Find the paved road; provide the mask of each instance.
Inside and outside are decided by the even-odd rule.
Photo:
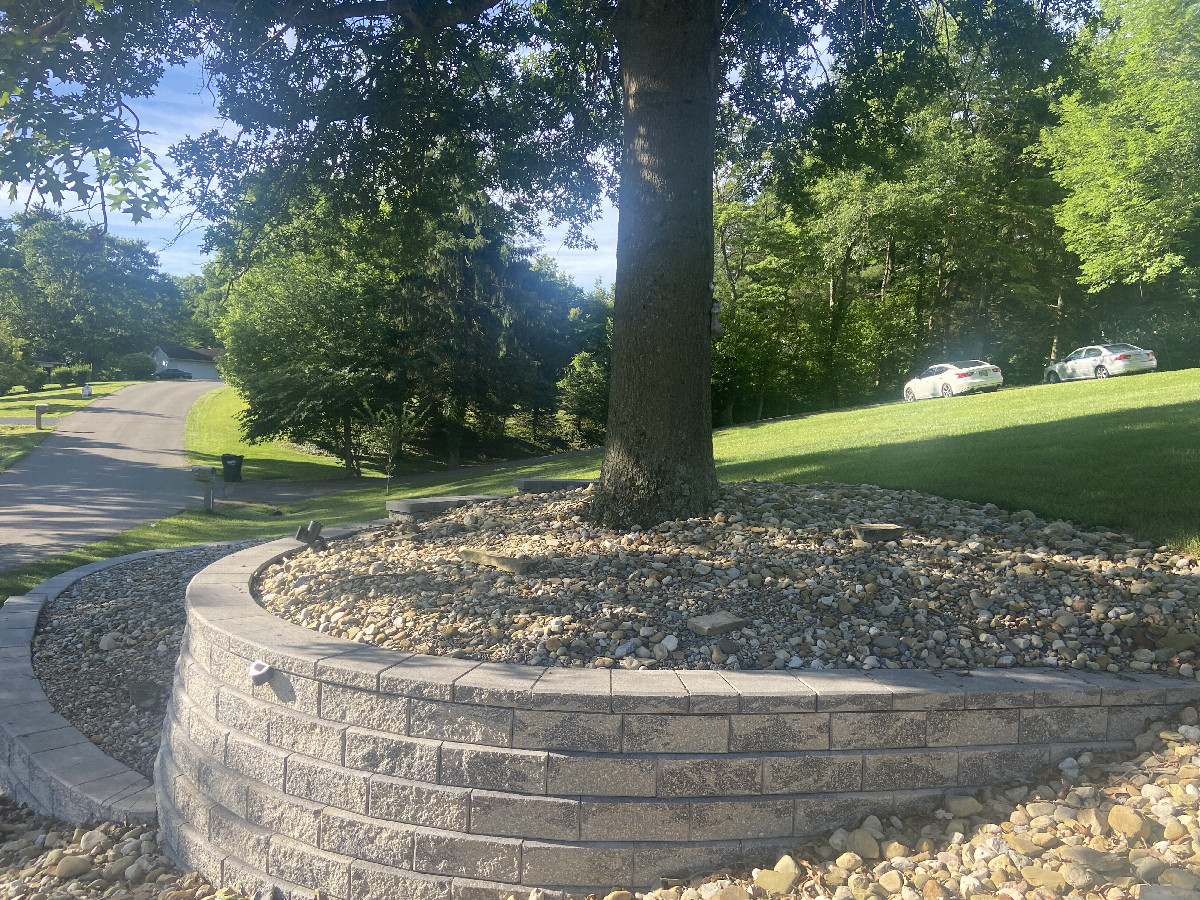
[[[145,522],[156,520],[201,503],[201,488],[192,478],[184,450],[184,424],[189,409],[200,395],[221,385],[217,381],[181,381],[131,385],[59,420],[56,430],[20,462],[0,474],[0,572],[63,553]]]

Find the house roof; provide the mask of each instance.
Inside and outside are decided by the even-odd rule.
[[[211,362],[224,351],[219,348],[193,348],[171,345],[161,345],[155,348],[174,360]]]

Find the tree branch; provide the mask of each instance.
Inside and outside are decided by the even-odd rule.
[[[352,19],[384,17],[402,19],[418,33],[435,32],[473,21],[501,0],[454,0],[448,3],[437,0],[347,0],[316,8],[292,3],[280,4],[275,16],[293,26],[331,24]],[[235,15],[242,4],[225,0],[199,0],[198,6],[222,15]]]

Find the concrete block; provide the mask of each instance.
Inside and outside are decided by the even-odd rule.
[[[1019,737],[1020,710],[999,708],[994,710],[986,709],[958,710],[933,710],[928,713],[928,746],[936,747],[1017,744]]]
[[[1020,714],[1020,741],[1024,744],[1077,741],[1101,741],[1106,739],[1108,731],[1108,709],[1097,706],[1092,707],[1021,709]]]
[[[620,713],[683,713],[688,711],[688,694],[678,675],[673,670],[642,670],[636,671],[612,670],[612,711]]]
[[[463,495],[457,496],[410,498],[402,498],[387,500],[385,505],[390,518],[410,517],[409,520],[428,518],[435,516],[454,508],[502,498],[502,495]]]
[[[988,709],[1033,707],[1035,703],[1035,688],[1028,683],[1016,680],[1007,674],[1007,670],[974,669],[969,676],[961,679],[965,695],[965,705],[967,709]]]
[[[320,718],[329,721],[339,722],[383,732],[406,733],[408,729],[409,699],[403,696],[335,684],[322,683],[320,691]]]
[[[415,873],[410,871],[356,860],[352,865],[349,900],[377,900],[384,897],[390,900],[451,900],[451,877]]]
[[[523,849],[522,883],[528,885],[554,885],[566,888],[593,888],[602,893],[611,889],[613,885],[629,883],[633,873],[632,849],[613,848],[575,847],[527,841]]]
[[[889,792],[871,792],[849,795],[826,795],[796,798],[793,837],[804,837],[828,832],[840,827],[855,827],[868,815],[881,815],[892,807],[893,795]]]
[[[220,884],[222,876],[222,865],[225,854],[210,844],[205,835],[185,824],[176,829],[177,842],[176,848],[179,859],[177,861],[185,871],[190,870],[197,871],[213,884]]]
[[[1169,721],[1179,709],[1178,705],[1120,706],[1112,706],[1108,708],[1108,720],[1107,739],[1115,741],[1132,739],[1145,731],[1148,724],[1154,721]]]
[[[741,697],[737,689],[716,670],[677,670],[676,672],[688,695],[688,713],[695,714],[732,713],[739,711]]]
[[[224,761],[226,739],[230,729],[210,719],[190,703],[184,695],[174,700],[180,711],[186,718],[181,720],[185,733],[201,754],[211,759]]]
[[[722,671],[721,676],[738,692],[740,699],[739,711],[743,713],[764,713],[815,712],[817,708],[817,697],[812,688],[793,674],[784,671]]]
[[[320,684],[314,678],[308,678],[282,671],[272,670],[264,684],[252,686],[251,695],[256,699],[277,707],[285,707],[295,712],[314,717],[319,715],[319,698]]]
[[[811,753],[798,756],[768,756],[763,758],[763,794],[799,794],[862,791],[863,763],[861,754],[852,752],[842,753]]]
[[[230,733],[226,743],[225,765],[230,769],[254,782],[282,791],[284,787],[286,763],[288,752],[236,733]]]
[[[219,696],[217,721],[231,730],[237,731],[264,742],[269,741],[269,721],[265,713],[266,705],[228,687],[221,687]]]
[[[85,736],[72,726],[68,725],[60,727],[33,732],[25,735],[20,739],[23,752],[34,754],[44,751],[84,744],[92,746]]]
[[[181,655],[177,667],[175,690],[183,689],[192,704],[201,710],[212,719],[218,720],[218,696],[221,685],[217,680],[208,675],[207,671],[190,658],[186,659]]]
[[[415,698],[448,702],[452,700],[454,681],[479,665],[477,661],[456,659],[448,656],[433,656],[422,654],[414,655],[381,672],[379,676],[379,690],[383,693],[402,695]]]
[[[499,663],[476,667],[454,680],[452,687],[452,698],[455,703],[508,707],[529,705],[532,689],[542,674],[542,668],[512,663]]]
[[[217,805],[201,793],[197,786],[191,780],[181,776],[175,783],[172,798],[174,814],[178,821],[195,829],[207,840],[210,811]]]
[[[319,850],[289,838],[276,835],[271,837],[268,874],[279,877],[307,888],[322,891],[338,898],[345,898],[350,894],[349,879],[352,860],[348,857]]]
[[[688,846],[676,846],[656,847],[652,845],[645,845],[634,848],[633,856],[634,874],[630,885],[645,889],[658,889],[661,877],[676,878],[687,881],[705,876],[728,867],[732,860],[740,859],[742,854],[742,841],[728,841],[724,842],[710,842]]]
[[[347,768],[433,783],[437,783],[441,742],[417,738],[411,738],[357,728],[348,728],[345,738],[345,764]]]
[[[312,846],[319,846],[319,829],[324,805],[294,797],[270,789],[258,784],[251,784],[248,789],[247,804],[247,820],[271,832],[281,834]]]
[[[316,665],[316,679],[323,684],[357,688],[373,692],[378,690],[379,673],[409,658],[414,654],[368,645],[351,645],[352,649],[338,655],[320,659]]]
[[[959,763],[957,749],[938,751],[932,750],[867,752],[864,757],[863,789],[867,791],[879,791],[913,789],[952,788],[957,784]]]
[[[469,831],[471,791],[460,788],[430,785],[376,774],[371,776],[369,788],[369,816],[414,825],[442,828],[451,831],[464,832]]]
[[[717,841],[721,840],[789,837],[792,832],[796,804],[790,799],[758,799],[692,803],[691,841]]]
[[[514,713],[512,743],[514,747],[526,749],[552,749],[600,752],[619,750],[621,742],[621,717],[607,712],[597,713],[516,709]]]
[[[477,790],[472,792],[471,801],[470,832],[476,834],[561,841],[578,841],[580,829],[580,801],[555,798],[511,795],[504,793]]]
[[[959,772],[958,781],[960,786],[992,786],[1028,777],[1040,767],[1050,763],[1049,750],[1044,746],[1009,747],[974,750],[961,750],[959,754]]]
[[[413,870],[430,874],[485,879],[489,881],[516,883],[520,877],[521,841],[499,838],[480,838],[418,828],[414,836]]]
[[[623,717],[624,725],[622,748],[625,753],[651,752],[698,753],[723,753],[729,750],[730,734],[729,715],[638,715],[628,714]]]
[[[256,891],[261,891],[260,897],[285,900],[314,900],[315,894],[300,887],[270,876],[261,870],[229,856],[223,861],[222,874],[223,886],[236,891],[243,897],[253,897]]]
[[[1034,704],[1038,707],[1075,707],[1101,705],[1102,688],[1086,679],[1072,673],[1032,669],[1018,669],[1014,668],[1007,673],[1018,682],[1034,690]]]
[[[295,714],[275,707],[268,707],[266,714],[269,730],[269,743],[276,747],[337,764],[342,764],[346,726],[327,722],[314,717]]]
[[[583,800],[580,809],[580,836],[583,841],[614,842],[642,842],[687,841],[689,832],[690,808],[689,802],[640,802]]]
[[[519,885],[455,877],[452,882],[452,900],[505,900],[509,897],[521,897],[526,896],[527,892],[525,888]],[[547,900],[561,900],[561,893],[552,891],[542,891]]]
[[[926,745],[926,713],[918,711],[896,712],[855,712],[833,713],[831,721],[831,749],[879,749],[920,747]]]
[[[342,811],[326,808],[322,814],[320,849],[350,857],[411,870],[413,855],[413,842],[415,830],[412,826],[365,817]]]
[[[261,870],[267,869],[268,852],[271,836],[271,832],[244,819],[217,805],[210,810],[209,821],[209,842],[230,856]]]
[[[731,717],[731,734],[730,749],[736,752],[760,751],[825,750],[830,748],[830,713],[784,713],[780,714],[761,714],[735,715]]]
[[[547,794],[559,796],[618,796],[637,797],[654,796],[656,789],[656,762],[650,757],[620,757],[586,756],[550,753],[548,757]]]
[[[520,750],[509,750],[445,744],[441,754],[441,782],[448,785],[506,791],[527,794],[544,794],[546,790],[547,755],[543,752]]]
[[[246,804],[249,781],[221,765],[208,761],[202,757],[198,765],[197,777],[195,782],[198,792],[243,818],[246,814]],[[177,794],[180,787],[177,782]]]
[[[504,747],[511,746],[513,712],[512,708],[485,706],[413,699],[410,706],[410,733],[415,736],[439,740]]]
[[[887,687],[864,673],[845,670],[827,671],[814,671],[806,669],[797,677],[817,695],[817,710],[824,712],[886,710],[891,709],[892,693]]]
[[[657,796],[664,798],[741,796],[760,793],[761,777],[761,760],[756,757],[740,757],[721,755],[704,757],[659,757]]]
[[[369,777],[366,773],[353,771],[324,762],[294,754],[288,760],[285,784],[286,794],[337,808],[364,814],[367,810],[367,789]]]
[[[529,707],[535,710],[549,710],[591,712],[609,712],[611,708],[611,671],[606,669],[577,669],[545,668],[530,692]]]
[[[67,720],[52,709],[45,697],[38,701],[21,703],[0,707],[0,730],[12,738],[18,738],[41,731],[51,730],[71,726]]]
[[[932,710],[961,709],[965,708],[965,692],[959,680],[955,681],[955,676],[937,674],[931,671],[907,669],[897,670],[871,670],[865,674],[885,687],[892,693],[892,710]]]

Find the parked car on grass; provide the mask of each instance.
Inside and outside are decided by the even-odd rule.
[[[181,369],[168,367],[158,370],[151,375],[152,379],[164,380],[171,379],[193,379],[192,373]]]
[[[1001,369],[983,360],[966,360],[936,364],[930,367],[919,376],[906,383],[903,392],[903,399],[908,402],[941,396],[945,398],[978,391],[996,391],[1004,384]]]
[[[1126,343],[1115,343],[1082,347],[1074,351],[1063,360],[1046,367],[1044,381],[1050,384],[1079,379],[1104,378],[1117,375],[1153,371],[1158,366],[1154,352]]]

